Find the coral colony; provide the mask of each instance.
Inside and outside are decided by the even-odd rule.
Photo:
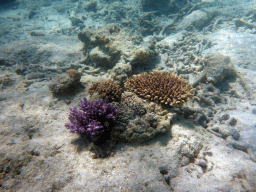
[[[149,73],[143,73],[138,75],[134,75],[130,78],[129,78],[125,84],[125,88],[143,98],[153,101],[158,101],[167,105],[173,106],[177,106],[182,104],[189,100],[189,98],[194,95],[194,91],[192,86],[188,84],[185,80],[169,72],[158,72],[154,71]]]
[[[88,91],[89,94],[91,95],[96,92],[100,94],[99,95],[103,98],[105,98],[107,97],[110,102],[115,101],[119,101],[119,100],[121,96],[123,91],[120,85],[116,82],[112,80],[105,80],[107,81],[98,82],[94,82],[96,83],[92,84]]]
[[[66,123],[65,125],[72,133],[76,133],[85,134],[94,142],[98,142],[98,141],[107,139],[108,136],[110,132],[110,127],[114,124],[114,120],[116,116],[119,111],[117,109],[115,105],[111,105],[106,98],[104,101],[100,101],[96,100],[94,102],[90,102],[85,98],[84,97],[79,106],[80,111],[75,108],[70,108],[70,110],[69,119],[71,123]]]

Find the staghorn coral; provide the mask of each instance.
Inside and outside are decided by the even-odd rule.
[[[169,72],[152,72],[148,73],[144,73],[137,75],[132,76],[134,77],[129,78],[125,84],[125,88],[132,92],[136,93],[139,96],[146,99],[158,101],[161,103],[168,104],[171,106],[178,105],[182,104],[195,94],[193,92],[192,86],[188,84],[185,80]]]
[[[77,133],[84,134],[84,133],[94,142],[102,142],[109,138],[110,136],[110,129],[114,124],[114,120],[116,116],[119,111],[117,109],[115,105],[112,105],[108,103],[107,99],[103,101],[101,101],[95,100],[94,102],[90,102],[85,98],[84,98],[79,105],[80,109],[80,110],[75,109],[77,108],[70,108],[71,113],[69,115],[69,119],[71,123],[66,123],[65,126],[73,133]]]
[[[96,92],[103,98],[105,98],[107,97],[110,102],[114,101],[118,101],[120,98],[123,90],[122,89],[119,84],[112,80],[109,80],[101,82],[96,82],[93,84],[91,86],[88,91],[89,94],[91,95]]]

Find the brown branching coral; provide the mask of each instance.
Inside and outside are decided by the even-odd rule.
[[[109,97],[108,98],[108,99],[110,102],[114,101],[118,101],[120,98],[123,90],[122,89],[119,84],[112,80],[108,80],[106,81],[100,82],[96,82],[93,84],[91,86],[88,91],[89,94],[91,95],[96,92],[103,98]]]
[[[169,72],[152,72],[148,73],[144,73],[137,75],[132,76],[134,77],[129,78],[125,84],[125,88],[132,92],[136,93],[139,96],[146,99],[158,101],[161,103],[168,104],[171,106],[183,104],[184,102],[188,101],[188,99],[194,95],[193,91],[192,86],[188,84],[185,80]]]

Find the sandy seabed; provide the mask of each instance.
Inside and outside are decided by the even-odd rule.
[[[139,1],[123,2],[99,1],[96,6],[91,2],[65,0],[61,1],[18,1],[2,6],[0,16],[1,23],[0,50],[0,138],[0,191],[162,191],[200,191],[204,192],[231,191],[256,191],[256,80],[256,36],[255,1],[225,1],[221,3],[213,0],[206,3],[193,2],[194,7],[188,5],[180,19],[174,18],[175,14],[157,14],[164,10],[160,7],[156,12],[140,10]],[[179,109],[170,109],[175,115],[167,133],[159,135],[151,140],[138,143],[130,143],[118,142],[107,157],[95,158],[95,152],[90,150],[90,143],[69,132],[64,125],[68,122],[69,108],[76,106],[83,97],[88,97],[87,88],[91,83],[112,78],[121,82],[133,74],[150,70],[146,67],[141,69],[134,64],[133,55],[137,49],[149,50],[159,58],[148,64],[151,70],[172,72],[182,76],[195,86],[195,97]],[[95,33],[103,29],[109,24],[117,26],[120,30],[119,35],[110,34],[116,43],[115,49],[122,47],[120,58],[110,69],[103,68],[94,59],[86,60],[93,50],[84,51],[82,42],[76,37],[79,31],[90,30]],[[82,88],[76,94],[60,96],[55,96],[49,89],[48,85],[55,77],[69,69],[83,70],[81,80]],[[215,84],[202,78],[203,73],[209,81],[212,77],[203,60],[213,53],[219,53],[229,58],[234,68],[232,77],[225,73],[225,66],[221,69],[216,69],[219,83]],[[197,114],[187,118],[189,112]],[[128,65],[132,70],[127,72]],[[207,17],[207,22],[201,19]],[[184,114],[178,111],[185,110]]]

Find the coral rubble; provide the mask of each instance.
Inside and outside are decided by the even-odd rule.
[[[192,86],[188,84],[185,80],[169,72],[152,72],[148,73],[143,73],[139,75],[135,75],[131,78],[129,78],[125,84],[125,88],[132,92],[136,93],[137,95],[146,99],[158,101],[161,103],[168,104],[171,106],[183,104],[187,100],[194,95],[193,91]]]

